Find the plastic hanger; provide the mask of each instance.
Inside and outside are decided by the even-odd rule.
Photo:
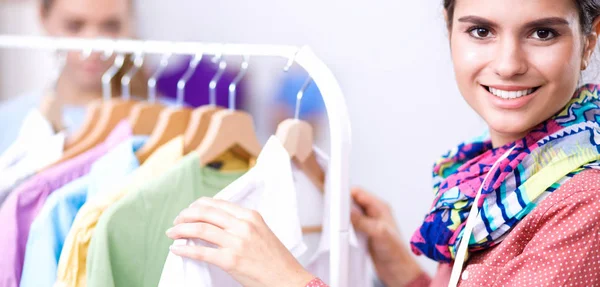
[[[206,166],[227,151],[232,151],[238,156],[245,159],[250,163],[257,158],[261,150],[261,146],[256,136],[252,117],[247,113],[235,110],[236,93],[238,84],[246,74],[248,67],[249,56],[244,56],[241,67],[240,72],[229,86],[229,109],[216,112],[213,116],[206,135],[204,139],[197,150],[200,160],[201,166]]]
[[[217,106],[216,93],[216,87],[218,82],[222,77],[225,71],[227,64],[222,55],[218,55],[212,60],[218,64],[218,68],[217,72],[210,82],[209,87],[210,104],[205,106],[200,107],[194,110],[191,115],[190,122],[184,136],[184,153],[187,154],[198,148],[200,144],[206,135],[212,116],[217,112],[223,108]]]
[[[136,154],[139,161],[143,163],[149,156],[161,146],[176,137],[184,134],[188,125],[191,114],[191,109],[184,107],[185,91],[185,87],[196,69],[202,58],[202,53],[197,53],[191,61],[188,69],[183,76],[178,82],[177,87],[177,107],[173,108],[167,108],[161,112],[156,126],[152,132],[148,141]]]
[[[163,105],[156,103],[156,90],[157,80],[167,67],[171,56],[170,54],[166,54],[161,59],[159,66],[154,74],[150,78],[148,81],[148,101],[139,103],[134,106],[129,117],[129,120],[132,125],[133,134],[138,135],[150,135],[156,126],[160,114],[165,108]],[[142,65],[143,57],[142,57],[139,63],[134,60],[134,68],[126,75],[122,79],[123,90],[130,94],[130,89],[129,84],[133,76]]]
[[[103,100],[99,99],[88,104],[84,120],[82,124],[76,132],[75,132],[66,139],[64,150],[66,151],[72,148],[84,140],[90,134],[94,127],[95,123],[97,123],[100,116]],[[83,52],[81,57],[83,61],[92,55],[92,50],[88,50]]]
[[[320,191],[324,194],[325,178],[325,173],[317,160],[313,150],[314,138],[312,126],[308,122],[300,120],[299,116],[301,101],[306,90],[313,80],[309,77],[305,82],[297,95],[295,113],[294,119],[288,119],[279,124],[277,130],[276,135],[290,155],[291,158],[299,169],[301,169],[303,172]],[[302,229],[303,234],[319,233],[322,232],[322,226],[303,226]]]
[[[125,59],[125,54],[117,54],[113,65],[102,77],[104,102],[98,119],[89,135],[85,137],[82,141],[70,149],[66,151],[62,158],[58,163],[71,159],[83,153],[104,141],[118,124],[123,120],[127,118],[135,102],[129,100],[117,99],[112,98],[111,83],[113,78],[123,66]],[[107,57],[113,54],[112,50],[106,54]]]

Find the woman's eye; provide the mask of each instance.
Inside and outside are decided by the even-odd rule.
[[[491,36],[491,33],[489,29],[478,27],[480,28],[474,28],[470,30],[470,32],[471,36],[472,36],[479,39],[483,39],[487,38]]]
[[[531,35],[534,39],[543,40],[543,41],[553,39],[556,35],[553,31],[546,29],[539,29],[535,31]]]

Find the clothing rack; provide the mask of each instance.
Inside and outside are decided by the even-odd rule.
[[[306,70],[322,94],[329,120],[330,136],[330,161],[328,173],[328,180],[331,202],[329,207],[331,232],[330,237],[330,287],[342,287],[349,286],[348,277],[350,210],[349,177],[349,161],[351,142],[351,132],[348,112],[341,88],[330,69],[306,46],[265,45],[245,44],[233,44],[185,42],[96,39],[56,38],[47,37],[0,35],[0,48],[36,49],[40,50],[67,51],[118,53],[167,54],[192,55],[206,54],[215,55],[262,56],[283,58],[288,60],[288,67],[296,63]]]

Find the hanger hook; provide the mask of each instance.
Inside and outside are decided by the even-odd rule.
[[[123,66],[125,58],[125,55],[121,53],[118,53],[113,64],[102,76],[102,80],[103,88],[102,86],[103,94],[103,98],[106,102],[110,100],[112,95],[111,86],[111,81],[113,78]]]
[[[81,51],[80,58],[82,61],[86,60],[90,57],[93,52],[93,48],[88,48]]]
[[[156,91],[157,81],[158,79],[162,74],[168,65],[169,63],[170,57],[173,55],[170,53],[163,55],[161,59],[158,67],[154,74],[149,78],[148,83],[148,91],[149,95],[148,99],[150,103],[155,103],[156,99]]]
[[[298,92],[296,98],[295,117],[296,121],[297,120],[299,119],[301,103],[302,100],[305,92],[312,82],[312,77],[308,76],[301,88]]]
[[[215,63],[218,63],[218,69],[216,73],[209,83],[209,87],[210,105],[215,106],[217,105],[216,90],[217,85],[226,70],[227,64],[222,54],[218,54],[211,60]]]
[[[123,76],[121,80],[122,90],[122,97],[126,100],[130,100],[131,96],[131,93],[130,84],[133,77],[139,70],[143,66],[144,60],[144,55],[142,51],[140,51],[134,54],[133,65],[129,71]]]
[[[184,98],[185,88],[189,79],[191,78],[197,67],[203,57],[203,55],[201,52],[196,54],[190,62],[189,68],[187,69],[182,78],[178,81],[177,86],[177,103],[179,106],[183,106],[184,102]]]
[[[229,109],[231,110],[235,110],[236,108],[236,103],[235,105],[236,98],[237,86],[246,74],[249,66],[249,55],[243,55],[243,60],[241,66],[240,71],[236,77],[234,79],[229,86]]]
[[[288,60],[288,61],[285,67],[283,68],[284,72],[288,72],[295,62],[297,57],[297,56],[301,50],[302,49],[298,49]]]

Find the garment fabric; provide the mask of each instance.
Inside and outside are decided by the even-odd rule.
[[[12,145],[19,136],[20,132],[20,128],[24,123],[29,111],[39,108],[46,97],[51,97],[54,95],[47,90],[39,89],[27,93],[4,102],[0,103],[0,131],[3,131],[0,135],[0,153],[2,153],[12,146]],[[63,105],[61,113],[62,121],[66,129],[65,131],[69,134],[79,129],[85,118],[85,106]]]
[[[128,194],[140,188],[151,179],[157,178],[172,167],[183,158],[184,138],[180,136],[173,139],[158,149],[136,170],[127,178],[123,182],[122,187],[111,189],[104,189],[95,196],[90,196],[87,202],[82,206],[74,220],[72,227],[67,236],[60,257],[56,279],[56,286],[87,286],[86,275],[87,257],[89,245],[99,220],[104,211]]]
[[[58,160],[62,157],[65,138],[65,134],[61,132],[55,134],[51,125],[38,110],[32,110],[27,114],[19,131],[19,135],[15,141],[0,157],[0,190],[0,207],[12,190],[25,180],[40,170]]]
[[[147,184],[129,193],[105,211],[98,222],[90,244],[87,260],[87,286],[96,287],[125,286],[129,287],[142,286],[154,287],[158,285],[162,268],[166,258],[171,241],[165,234],[166,230],[171,227],[175,218],[179,212],[201,197],[211,197],[241,176],[244,172],[222,172],[209,167],[201,167],[199,157],[195,152],[184,158],[174,167],[155,180],[148,180]]]
[[[600,111],[597,85],[586,85],[576,91],[574,97],[564,109],[548,120],[536,127],[524,138],[501,147],[493,148],[489,138],[480,137],[462,144],[445,155],[434,165],[434,190],[436,194],[432,208],[420,228],[416,231],[411,240],[412,251],[421,254],[440,262],[450,262],[455,258],[457,249],[462,237],[471,206],[477,204],[479,211],[473,231],[473,236],[469,238],[469,251],[483,250],[499,244],[513,228],[545,198],[570,178],[584,170],[598,168],[600,129],[596,116]],[[480,186],[494,163],[509,149],[513,149],[505,160],[501,161],[498,166],[483,184],[481,201],[474,203],[474,199]]]
[[[576,175],[545,199],[508,234],[505,240],[498,245],[489,249],[472,253],[461,276],[458,286],[462,287],[489,286],[573,286],[577,287],[600,286],[600,272],[593,271],[600,269],[600,237],[600,175],[600,170],[586,170]],[[444,287],[448,285],[452,268],[451,264],[444,263],[439,265],[437,272],[432,278],[423,273],[406,287]]]
[[[51,287],[56,282],[58,262],[64,242],[78,211],[88,198],[101,190],[107,190],[121,182],[124,178],[139,166],[135,153],[145,142],[148,137],[137,137],[126,141],[110,151],[91,166],[89,174],[70,183],[51,194],[31,226],[26,248],[24,263],[20,286],[25,287],[29,286],[34,287],[46,286]]]
[[[329,237],[330,233],[328,204],[329,200],[328,192],[322,193],[301,170],[291,163],[289,155],[277,138],[272,137],[263,148],[255,166],[247,173],[215,196],[215,198],[228,201],[259,212],[269,227],[285,246],[309,272],[328,281],[329,277]],[[159,287],[174,286],[202,286],[237,287],[241,285],[225,272],[216,266],[186,258],[170,253],[164,266]],[[350,230],[350,287],[372,286],[367,274],[367,243],[364,235],[358,240],[354,230]],[[302,234],[302,226],[313,226],[322,224],[323,230],[320,234]],[[174,245],[200,245],[213,247],[213,245],[199,240],[176,240]],[[319,151],[315,151],[321,165],[326,171],[328,159]]]
[[[131,127],[125,122],[116,127],[107,140],[89,151],[73,159],[38,174],[28,180],[22,184],[10,194],[0,210],[0,225],[4,229],[0,234],[0,245],[4,251],[0,258],[0,281],[4,287],[18,286],[22,272],[25,249],[31,224],[44,204],[47,198],[51,193],[72,181],[86,175],[89,171],[92,164],[114,147],[131,136]]]

